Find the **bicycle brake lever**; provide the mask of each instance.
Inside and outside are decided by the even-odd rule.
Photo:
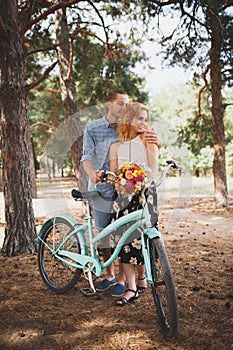
[[[167,160],[166,162],[169,166],[170,164],[172,168],[178,170],[178,171],[182,171],[182,167],[181,167],[178,165],[172,160]]]

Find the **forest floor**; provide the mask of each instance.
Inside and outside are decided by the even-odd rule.
[[[172,195],[165,198],[159,221],[160,232],[162,232],[173,273],[178,300],[179,314],[179,326],[178,337],[171,339],[165,338],[161,332],[149,289],[134,302],[122,308],[115,306],[115,299],[111,295],[111,289],[87,298],[80,293],[80,288],[89,285],[84,278],[67,294],[57,295],[48,290],[41,280],[37,265],[37,254],[10,258],[0,257],[0,350],[96,350],[100,349],[113,350],[233,350],[233,238],[233,200],[231,196],[229,209],[216,209],[212,197],[191,197],[181,212],[176,203],[176,198]],[[46,218],[45,211],[39,208],[39,198],[36,205],[36,223],[38,230]],[[74,202],[75,206],[65,210],[78,219],[83,214],[81,206]],[[47,197],[57,199],[60,195],[54,190]],[[72,188],[73,183],[67,182],[67,188]],[[70,202],[66,193],[67,206]],[[41,198],[46,193],[41,191]],[[54,211],[59,208],[51,206]]]

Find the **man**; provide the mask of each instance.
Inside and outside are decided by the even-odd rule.
[[[84,132],[82,165],[89,178],[88,190],[96,190],[95,185],[101,181],[100,177],[102,173],[102,170],[109,170],[109,151],[110,145],[118,140],[117,135],[117,124],[129,101],[128,93],[121,89],[112,90],[108,95],[106,104],[107,108],[107,114],[101,118],[90,122],[86,127]],[[100,231],[108,225],[109,225],[112,219],[112,213],[111,215],[113,191],[112,187],[103,183],[98,184],[98,191],[102,196],[94,200],[93,209],[96,230]],[[96,286],[96,291],[103,291],[114,285],[112,293],[113,296],[121,296],[126,292],[125,279],[121,264],[119,264],[118,283],[116,281],[114,269],[114,265],[113,264],[106,268],[106,278]],[[106,247],[103,250],[103,257],[105,261],[110,257],[111,251],[110,247]]]

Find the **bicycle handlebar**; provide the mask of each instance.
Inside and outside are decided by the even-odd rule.
[[[166,161],[167,165],[166,167],[163,171],[161,175],[156,181],[154,179],[149,185],[149,187],[154,187],[152,186],[158,187],[162,183],[170,168],[176,169],[177,170],[181,172],[182,170],[183,169],[172,160],[168,160]],[[72,197],[76,199],[87,199],[85,200],[92,198],[92,199],[97,196],[99,192],[97,191],[90,191],[82,192],[78,190],[74,189],[72,191]],[[115,173],[110,171],[104,171],[103,175],[101,177],[101,183],[105,182],[106,184],[113,185],[116,177]]]
[[[152,184],[156,186],[157,187],[162,183],[170,168],[172,168],[178,171],[182,171],[182,168],[172,160],[167,160],[166,163],[167,163],[167,167],[164,170],[161,175],[156,181],[152,181]],[[114,181],[116,177],[115,173],[110,171],[104,171],[103,175],[101,177],[101,183],[105,182],[105,183],[110,185],[114,184]]]
[[[166,168],[163,171],[161,175],[156,181],[152,181],[152,185],[156,185],[154,186],[156,187],[160,186],[168,172],[169,172],[170,168],[172,168],[180,172],[182,171],[182,168],[172,160],[167,160],[166,163],[168,164]]]
[[[178,170],[180,167],[172,160],[168,160],[165,162],[173,168]]]

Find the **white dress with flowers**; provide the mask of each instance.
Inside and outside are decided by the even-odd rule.
[[[119,146],[117,154],[118,154],[118,166],[119,166],[128,161],[137,163],[138,164],[144,165],[148,168],[148,162],[147,151],[140,137],[138,136],[130,141],[126,141]]]
[[[147,151],[141,139],[138,135],[137,137],[129,141],[127,141],[121,144],[118,149],[118,165],[120,166],[126,162],[132,162],[141,165],[143,168],[143,164],[148,170],[148,164]],[[125,245],[122,248],[119,255],[121,262],[126,263],[135,264],[144,264],[141,246],[141,240],[140,233],[136,230],[129,238]],[[139,191],[133,196],[130,199],[124,195],[119,194],[113,205],[113,213],[114,219],[116,219],[131,212],[142,208],[142,198]],[[114,237],[115,245],[124,232],[131,224],[129,223],[119,229],[116,233]]]

